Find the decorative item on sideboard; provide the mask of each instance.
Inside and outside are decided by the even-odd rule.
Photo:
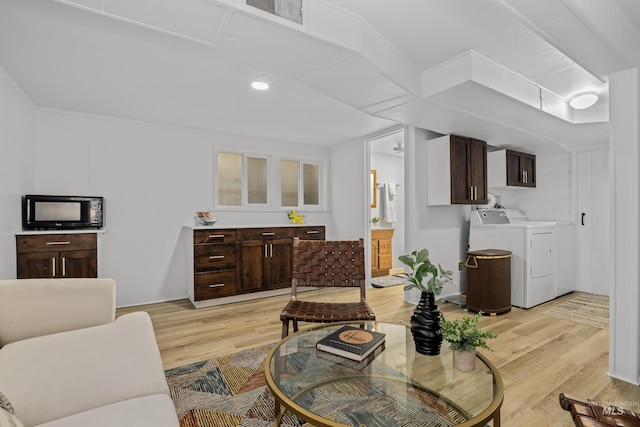
[[[194,217],[195,224],[198,225],[212,225],[216,223],[217,222],[217,218],[213,216],[211,211],[198,211]]]

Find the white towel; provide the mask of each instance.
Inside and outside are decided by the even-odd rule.
[[[394,182],[389,182],[389,195],[391,199],[396,196],[397,192],[397,184]]]
[[[383,196],[382,198],[384,214],[383,221],[390,223],[397,222],[397,218],[395,206],[395,202],[390,195],[390,184],[386,183],[383,186]]]

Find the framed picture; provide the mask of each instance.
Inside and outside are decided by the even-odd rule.
[[[376,170],[372,169],[370,171],[370,193],[371,207],[373,208],[377,207],[377,193],[376,189],[377,185],[377,179]]]

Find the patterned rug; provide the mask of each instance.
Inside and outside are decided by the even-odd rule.
[[[372,278],[372,287],[378,288],[382,288],[404,284],[405,282],[404,276],[400,275],[391,275],[387,276],[383,276]]]
[[[542,314],[547,316],[557,318],[603,329],[608,329],[609,325],[609,299],[607,296],[595,295],[584,293],[578,293],[578,295],[571,299],[555,306]]]
[[[182,427],[272,427],[274,420],[274,399],[265,385],[263,363],[273,344],[172,369],[165,371],[171,394]],[[420,420],[420,427],[436,426],[441,427],[457,424],[465,419],[449,405],[444,405],[436,399],[417,392],[401,393],[402,399],[393,398],[394,392],[385,385],[383,394],[372,400],[371,395],[381,394],[368,385],[360,391],[359,387],[340,390],[318,389],[313,398],[314,411],[321,411],[326,406],[334,411],[338,408],[356,405],[359,411],[349,411],[351,417],[335,420],[348,425],[362,425],[386,427],[402,425],[414,425],[416,420]],[[312,426],[285,412],[281,425],[287,427]],[[367,410],[369,405],[375,405],[375,412],[392,413],[401,405],[404,417],[399,417],[375,415]],[[315,359],[311,362],[317,365],[322,362]],[[301,372],[306,369],[301,363]],[[329,358],[340,358],[328,354]],[[381,406],[388,409],[381,411]]]

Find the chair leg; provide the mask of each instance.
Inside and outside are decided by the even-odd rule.
[[[294,332],[298,332],[298,323],[297,319],[293,319],[293,322]]]
[[[289,321],[288,319],[282,321],[282,339],[286,338],[288,336],[289,326]]]

